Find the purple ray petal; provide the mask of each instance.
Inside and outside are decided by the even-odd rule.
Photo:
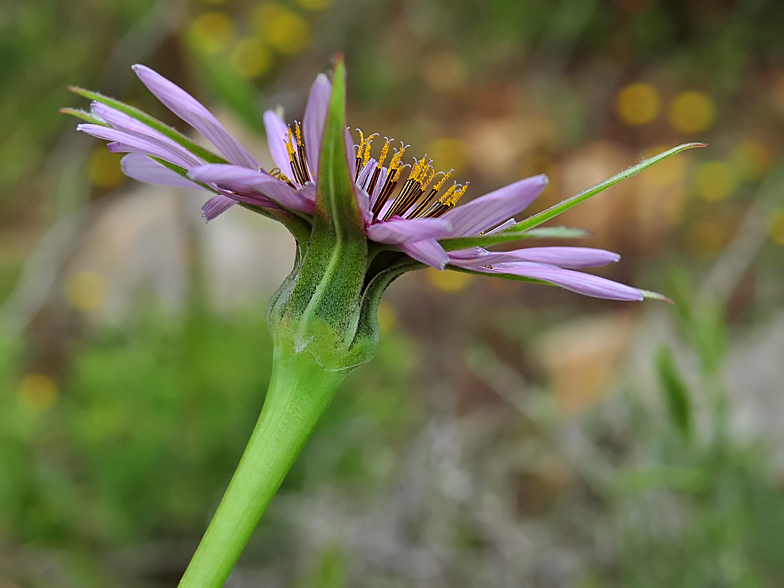
[[[275,164],[281,172],[289,178],[294,178],[291,165],[285,144],[288,132],[288,127],[275,112],[268,110],[263,114],[263,119],[267,136],[267,140],[271,155]]]
[[[513,218],[508,219],[508,220],[494,228],[494,229],[483,232],[483,235],[489,235],[498,233],[512,227],[517,224],[517,221]]]
[[[94,124],[79,124],[76,129],[101,139],[120,144],[110,148],[110,152],[138,152],[155,156],[181,167],[187,168],[193,165],[191,158],[185,159],[167,146],[156,142],[150,137],[141,138],[127,132]]]
[[[216,195],[209,199],[202,207],[202,213],[207,222],[211,221],[234,205],[235,201],[223,195]]]
[[[313,182],[309,182],[299,189],[300,195],[311,202],[313,202],[315,207],[316,193],[316,186]]]
[[[397,244],[409,241],[415,241],[423,239],[439,239],[449,234],[451,229],[449,223],[443,219],[429,218],[406,220],[399,217],[391,220],[372,224],[367,229],[367,234],[370,239],[377,242],[391,244]]]
[[[525,262],[504,263],[487,268],[481,267],[469,267],[473,270],[489,273],[502,273],[542,280],[583,295],[608,299],[630,301],[639,301],[643,299],[643,294],[637,289],[600,277],[571,270],[541,264]]]
[[[549,181],[545,175],[539,175],[516,182],[457,207],[446,213],[443,217],[449,220],[453,227],[452,237],[473,236],[488,230],[505,221],[529,205],[542,191]]]
[[[356,183],[360,186],[365,187],[369,179],[373,169],[377,162],[372,157],[361,169]]]
[[[255,195],[246,193],[243,188],[250,188],[266,196],[286,208],[313,214],[315,207],[315,203],[304,196],[296,189],[266,173],[228,164],[209,164],[196,167],[189,171],[189,177],[197,181],[225,186],[231,190],[243,192],[245,196],[253,197]]]
[[[99,103],[93,103],[92,110],[102,118],[115,129],[126,133],[137,138],[153,143],[183,161],[188,163],[187,167],[194,165],[199,165],[204,162],[190,151],[159,132],[123,113]]]
[[[348,162],[349,172],[352,179],[356,177],[356,147],[353,142],[353,139],[347,127],[345,130],[345,137],[344,137]]]
[[[578,269],[605,265],[620,260],[620,254],[598,249],[575,247],[536,247],[503,252],[491,252],[477,247],[469,249],[450,252],[450,259],[466,264],[475,265],[495,265],[505,263],[530,262],[556,266],[565,268]]]
[[[136,64],[132,67],[134,71],[145,86],[166,106],[176,115],[199,131],[210,141],[232,162],[238,165],[255,169],[259,167],[257,162],[250,154],[201,103],[169,80],[145,66]]]
[[[412,242],[403,242],[397,245],[398,248],[414,259],[439,270],[444,270],[449,260],[448,254],[445,251],[435,239],[425,239]]]
[[[361,215],[366,226],[370,225],[373,219],[373,216],[370,207],[370,200],[366,191],[360,186],[354,184],[353,187],[355,196]]]
[[[577,269],[600,266],[619,261],[620,257],[617,253],[599,249],[578,247],[535,247],[506,252],[517,260],[553,265],[565,268]]]
[[[200,186],[192,182],[175,172],[169,169],[145,155],[138,153],[130,153],[122,158],[121,165],[124,174],[129,177],[145,183],[180,187],[202,189]]]
[[[303,130],[309,168],[313,178],[318,178],[318,165],[322,142],[332,90],[331,84],[325,74],[319,74],[311,87],[303,119]]]

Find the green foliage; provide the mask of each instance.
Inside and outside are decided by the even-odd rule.
[[[670,347],[662,346],[656,357],[656,363],[660,385],[663,391],[672,424],[687,442],[691,436],[692,432],[692,412],[689,391],[679,372]]]

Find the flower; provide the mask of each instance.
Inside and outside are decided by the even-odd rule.
[[[487,250],[485,246],[532,237],[513,217],[535,200],[549,182],[544,175],[523,179],[456,207],[470,184],[446,184],[453,170],[438,173],[426,157],[404,164],[404,155],[409,146],[392,147],[392,140],[386,139],[376,159],[372,155],[372,143],[377,134],[366,136],[358,129],[359,141],[356,145],[346,129],[346,157],[356,199],[369,245],[405,254],[417,262],[410,269],[426,266],[551,284],[589,296],[621,300],[636,300],[660,296],[576,270],[618,262],[618,254],[598,249],[574,247],[533,247],[501,252]],[[203,188],[215,193],[202,208],[205,218],[211,221],[237,202],[279,220],[296,217],[310,228],[315,214],[322,144],[333,87],[325,74],[319,74],[311,88],[302,122],[287,125],[274,111],[266,111],[263,118],[275,168],[266,172],[250,154],[199,101],[167,79],[141,64],[132,68],[143,83],[165,106],[208,139],[221,155],[202,148],[174,130],[125,104],[76,88],[77,92],[94,99],[90,114],[66,110],[89,121],[77,129],[109,142],[109,151],[127,153],[121,164],[125,175],[147,183]],[[601,189],[577,196],[552,217]],[[641,163],[631,176],[658,159]],[[668,156],[688,146],[681,146],[658,157]],[[620,175],[607,181],[607,185],[617,182]]]

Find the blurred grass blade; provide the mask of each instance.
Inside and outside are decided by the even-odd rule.
[[[659,381],[664,394],[671,422],[679,432],[684,440],[688,441],[691,437],[692,427],[692,420],[691,401],[688,387],[682,378],[675,363],[671,349],[667,346],[662,346],[659,350],[656,357],[656,365]]]
[[[69,90],[83,97],[102,103],[147,125],[180,145],[208,163],[229,163],[226,159],[202,147],[175,129],[161,122],[140,110],[114,99],[105,96],[99,93],[77,87],[71,86]]]
[[[532,229],[521,233],[512,233],[505,231],[494,234],[471,237],[445,239],[439,242],[447,251],[451,251],[473,247],[489,247],[493,245],[529,239],[564,239],[583,238],[589,236],[591,232],[581,229],[562,227],[544,227]]]
[[[628,169],[549,208],[522,221],[513,227],[501,234],[521,232],[528,230],[550,220],[591,197],[620,182],[633,176],[647,168],[667,158],[686,150],[706,146],[704,143],[685,143],[644,161]]]

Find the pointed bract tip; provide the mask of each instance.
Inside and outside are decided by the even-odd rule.
[[[648,299],[657,300],[664,302],[671,305],[675,304],[671,299],[661,294],[651,291],[639,289],[644,299]]]

